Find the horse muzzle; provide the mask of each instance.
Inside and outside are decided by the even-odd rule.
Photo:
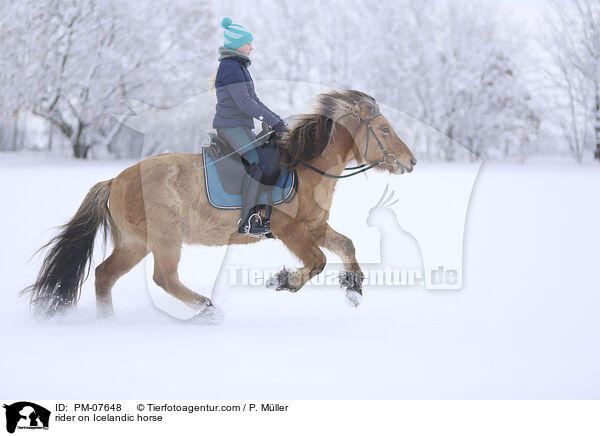
[[[407,173],[411,173],[414,169],[415,164],[416,166],[416,160],[412,159],[411,158],[410,164],[404,164],[397,160],[393,166],[395,168],[392,170],[392,174],[397,175]]]
[[[384,158],[380,163],[387,166],[393,168],[389,171],[394,175],[408,173],[412,172],[417,161],[414,157],[410,158],[409,163],[403,163],[397,159],[397,157],[393,154],[386,154]]]

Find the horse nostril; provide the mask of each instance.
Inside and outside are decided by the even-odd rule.
[[[417,160],[415,158],[411,158],[410,160],[410,164],[413,166],[415,166],[417,164]]]

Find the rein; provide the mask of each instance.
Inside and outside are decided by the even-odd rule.
[[[380,162],[376,162],[366,167],[363,166],[367,165],[365,164],[355,167],[350,167],[343,169],[346,170],[354,169],[365,167],[361,169],[353,173],[348,174],[344,175],[335,175],[327,173],[305,162],[304,165],[316,172],[322,175],[332,178],[338,178],[338,179],[350,177],[359,174],[377,166],[381,163]]]
[[[254,143],[266,137],[272,133],[274,132],[274,130],[270,130],[265,134],[246,144],[233,151],[232,152],[217,159],[212,161],[211,164],[215,164],[220,161],[229,157],[247,148]],[[203,167],[198,167],[197,162],[196,164],[195,160],[193,164],[196,169],[200,170],[206,166],[206,165],[201,166]]]
[[[393,165],[395,163],[400,164],[394,154],[388,153],[379,139],[371,125],[371,121],[382,114],[378,113],[365,120],[361,119],[361,123],[366,124],[367,132],[366,145],[364,155],[365,161],[369,145],[369,138],[371,133],[373,134],[384,156],[382,160],[373,163],[369,165],[363,164],[351,167],[344,168],[344,171],[349,170],[359,170],[352,173],[344,175],[333,175],[319,169],[307,163],[303,162],[304,165],[316,172],[327,177],[340,179],[350,177],[364,172],[381,164]],[[393,160],[388,161],[388,157],[392,156]]]

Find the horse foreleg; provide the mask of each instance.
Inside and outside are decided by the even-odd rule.
[[[331,228],[326,222],[325,226],[316,233],[317,239],[317,243],[321,246],[333,252],[340,257],[344,265],[345,271],[340,274],[340,286],[346,286],[346,299],[352,306],[357,307],[360,303],[362,296],[362,283],[364,279],[364,275],[361,270],[355,255],[355,248],[351,239],[344,235],[339,233]]]
[[[316,275],[323,271],[326,263],[326,257],[304,223],[291,220],[278,219],[272,226],[272,230],[275,236],[283,242],[286,247],[302,261],[305,265],[297,270],[283,270],[269,279],[266,283],[266,287],[294,292],[298,291],[306,282]]]

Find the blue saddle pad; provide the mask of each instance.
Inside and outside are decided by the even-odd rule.
[[[202,151],[204,166],[204,173],[206,192],[209,201],[212,206],[219,209],[241,209],[242,195],[229,193],[223,186],[217,166],[213,157],[209,154],[205,147]],[[271,204],[278,204],[292,201],[297,191],[297,171],[288,172],[283,171],[272,191]],[[262,193],[260,203],[266,203],[268,193]],[[240,171],[244,171],[243,167],[240,167]]]

